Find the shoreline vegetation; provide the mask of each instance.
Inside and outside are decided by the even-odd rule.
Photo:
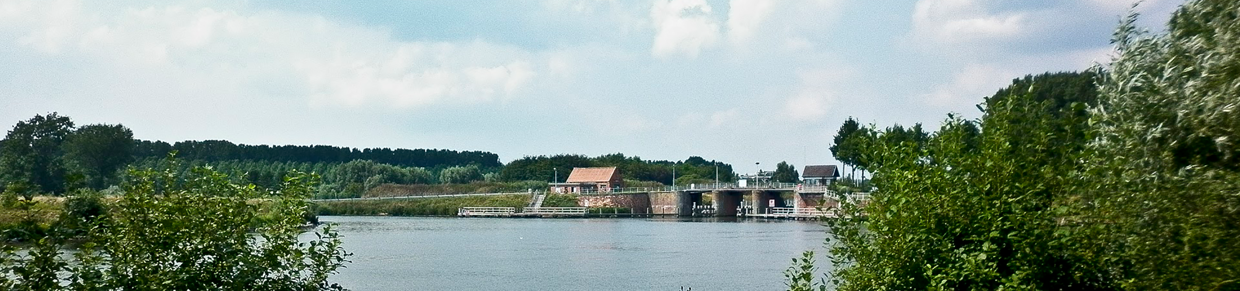
[[[76,189],[67,198],[20,196],[13,192],[5,192],[0,217],[4,219],[6,240],[0,247],[0,290],[344,290],[341,286],[329,282],[328,277],[342,267],[350,254],[343,249],[341,240],[330,225],[309,230],[305,227],[313,218],[308,200],[318,179],[316,175],[293,172],[275,191],[232,182],[229,176],[204,167],[193,168],[187,173],[176,173],[171,165],[157,169],[129,170],[123,177],[124,182],[109,196],[86,188]],[[308,241],[303,241],[298,237],[308,230],[316,235]],[[73,247],[72,255],[65,255],[65,247]],[[170,157],[167,165],[176,164]]]
[[[1240,290],[1240,174],[1240,36],[1240,2],[1232,0],[1192,0],[1174,12],[1165,33],[1153,34],[1136,26],[1135,12],[1122,21],[1111,42],[1117,47],[1110,63],[1081,72],[1051,73],[1017,79],[978,106],[983,112],[981,119],[969,120],[949,114],[938,130],[923,130],[919,123],[911,127],[862,125],[851,118],[840,127],[831,150],[840,161],[872,175],[873,191],[863,219],[851,219],[863,209],[845,204],[839,219],[825,221],[830,233],[825,245],[833,269],[819,278],[812,251],[793,259],[784,276],[791,290]]]
[[[455,216],[461,207],[514,207],[519,208],[527,206],[533,196],[529,194],[513,194],[511,195],[477,196],[409,199],[321,201],[313,202],[315,214],[320,215],[384,216]],[[576,195],[560,194],[548,194],[543,203],[543,207],[575,207],[579,206]],[[608,211],[614,210],[608,207]]]

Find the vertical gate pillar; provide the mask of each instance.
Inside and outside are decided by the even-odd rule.
[[[675,191],[676,198],[677,204],[677,216],[692,216],[693,207],[692,198],[689,193],[682,191]]]
[[[716,216],[724,217],[729,216],[737,216],[737,208],[740,204],[743,194],[716,190],[712,192],[712,204],[714,208]]]

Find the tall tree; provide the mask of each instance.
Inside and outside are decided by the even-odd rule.
[[[132,131],[120,124],[112,125],[97,124],[82,126],[67,137],[62,146],[64,151],[67,164],[86,175],[88,186],[97,189],[105,188],[109,182],[115,179],[117,170],[132,161],[135,142],[132,137]]]
[[[32,192],[61,193],[64,188],[66,171],[62,161],[62,152],[61,145],[66,137],[73,131],[74,125],[70,118],[53,113],[46,115],[38,115],[28,120],[19,122],[5,135],[3,150],[0,154],[0,169],[4,169],[0,176],[0,183],[21,189],[24,195],[28,195]]]
[[[858,150],[855,144],[848,141],[849,137],[861,130],[860,124],[853,118],[849,117],[841,126],[833,138],[833,143],[829,148],[833,156],[844,165],[852,166],[854,173],[858,160]]]
[[[784,161],[782,161],[776,165],[776,169],[772,175],[772,179],[774,182],[789,183],[795,183],[799,181],[799,174],[795,167],[796,166],[791,165]]]

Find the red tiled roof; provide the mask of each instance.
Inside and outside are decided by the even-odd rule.
[[[616,167],[593,167],[591,168],[573,168],[573,170],[567,179],[566,183],[597,182],[609,182],[616,171]]]

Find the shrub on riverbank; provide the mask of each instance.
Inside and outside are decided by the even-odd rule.
[[[1097,95],[1092,84],[1085,90],[1073,90],[1072,74],[1048,74],[1025,80],[987,100],[980,122],[949,117],[940,130],[922,139],[904,139],[898,126],[884,130],[868,127],[855,140],[864,168],[874,173],[875,192],[863,211],[846,205],[843,219],[827,221],[831,233],[832,283],[846,290],[1240,290],[1240,227],[1240,195],[1240,124],[1235,108],[1240,102],[1240,27],[1235,20],[1240,3],[1234,1],[1202,0],[1187,3],[1174,14],[1167,34],[1150,36],[1133,26],[1135,15],[1123,23],[1116,35],[1117,55],[1108,67],[1096,69]],[[810,281],[793,275],[788,285],[796,290]]]
[[[440,216],[455,215],[460,207],[524,207],[529,203],[531,196],[523,194],[508,195],[456,197],[407,199],[324,201],[317,202],[315,207],[317,215],[360,215],[365,216],[382,215],[405,216]]]
[[[21,242],[37,240],[54,232],[55,226],[62,216],[64,209],[60,199],[52,197],[35,197],[29,200],[14,198],[6,200],[0,207],[0,237],[6,242]],[[11,193],[6,193],[5,196],[10,196]]]
[[[34,240],[26,252],[17,252],[12,245],[4,245],[0,251],[0,290],[338,290],[342,287],[327,282],[327,278],[343,265],[347,256],[337,235],[328,226],[315,233],[317,238],[305,243],[299,240],[310,195],[317,177],[293,172],[275,192],[262,191],[250,184],[236,184],[226,175],[204,168],[196,168],[186,177],[166,168],[160,170],[131,170],[125,180],[123,195],[117,198],[107,212],[98,211],[102,204],[87,197],[72,201],[68,217],[89,218],[93,216],[101,227],[90,228],[83,243],[73,256],[62,255],[63,237],[50,235]]]

